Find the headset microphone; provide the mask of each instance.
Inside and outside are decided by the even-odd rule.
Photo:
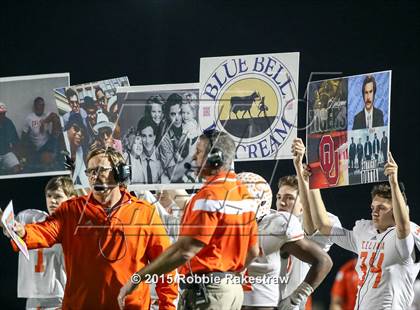
[[[192,163],[184,163],[184,167],[186,170],[193,171],[197,170],[202,167],[198,166],[194,166],[190,164]]]

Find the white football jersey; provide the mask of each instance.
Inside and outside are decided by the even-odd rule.
[[[414,286],[414,299],[412,304],[410,308],[410,310],[420,310],[420,281],[419,279],[415,281]]]
[[[64,295],[64,289],[66,281],[63,252],[60,243],[48,248],[29,250],[29,262],[20,251],[19,253],[18,276],[18,298],[53,298],[57,297],[62,298]],[[44,221],[48,214],[42,211],[33,209],[29,209],[21,212],[17,215],[16,220],[21,223],[27,224]]]
[[[281,257],[281,274],[288,274],[288,283],[280,283],[280,296],[281,300],[286,298],[293,293],[293,292],[304,280],[310,268],[310,265],[300,260],[295,257],[290,255],[286,258]],[[318,231],[311,235],[307,235],[306,238],[316,243],[326,252],[328,252],[333,243],[331,236],[327,236],[320,234]],[[339,227],[341,227],[341,223],[338,217],[328,212],[328,215],[330,222]],[[305,304],[302,304],[301,309],[305,308]]]
[[[411,230],[414,240],[416,246],[418,250],[419,253],[420,251],[420,226],[412,222],[411,223]]]
[[[332,240],[338,245],[359,255],[356,268],[359,278],[359,289],[356,301],[355,309],[374,309],[405,310],[409,308],[413,300],[413,284],[420,269],[420,264],[416,263],[416,256],[414,248],[414,242],[413,233],[403,240],[398,240],[395,226],[390,228],[379,234],[371,220],[361,220],[356,222],[352,231],[334,226],[331,232]],[[400,250],[407,247],[408,251]]]
[[[280,248],[286,243],[302,239],[305,236],[301,225],[297,217],[287,212],[282,212],[272,211],[272,213],[263,217],[258,223],[259,237],[259,243],[261,254],[248,268],[248,276],[257,278],[258,283],[252,283],[252,291],[246,291],[244,294],[244,300],[243,305],[251,306],[270,307],[277,307],[279,300],[279,283],[286,280],[287,275],[280,272]]]

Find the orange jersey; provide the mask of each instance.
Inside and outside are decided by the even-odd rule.
[[[343,310],[353,310],[355,306],[358,287],[358,276],[355,270],[357,259],[352,259],[344,264],[339,270],[337,274],[331,290],[331,295],[336,297],[340,297],[343,301],[342,308],[343,306]]]
[[[110,211],[108,216],[102,206],[90,195],[71,199],[65,202],[51,215],[44,222],[26,225],[26,235],[24,239],[29,249],[49,247],[56,243],[61,243],[63,249],[67,278],[62,309],[118,309],[117,297],[121,288],[135,272],[141,269],[160,255],[170,244],[167,234],[155,207],[144,201],[132,196],[124,190],[119,206]],[[149,284],[142,282],[135,291],[126,298],[127,309],[149,309],[150,299]],[[171,284],[158,281],[157,288],[160,309],[176,309],[174,302],[178,295],[177,284]],[[175,272],[171,272],[172,280],[175,276]]]
[[[235,172],[223,172],[208,179],[203,187],[191,200],[187,206],[183,217],[180,235],[192,237],[206,244],[203,248],[191,261],[192,272],[204,273],[218,271],[240,271],[244,266],[248,250],[257,243],[257,227],[255,219],[256,203],[247,190],[246,186],[236,179]],[[190,274],[189,266],[185,265],[180,268],[180,273]]]

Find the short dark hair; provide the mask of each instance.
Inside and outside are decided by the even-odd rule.
[[[45,187],[45,193],[46,195],[48,191],[55,191],[61,189],[63,190],[67,197],[76,196],[77,194],[75,189],[74,188],[73,182],[71,178],[67,176],[60,176],[58,177],[54,177],[50,179]]]
[[[165,102],[162,96],[158,95],[153,95],[146,100],[145,113],[145,114],[147,117],[151,117],[151,112],[152,104],[157,104],[161,106],[162,106],[162,110],[165,103]]]
[[[95,96],[97,100],[97,94],[100,90],[104,95],[105,97],[106,95],[103,89],[99,86],[98,86],[96,87],[95,88]]]
[[[363,82],[362,91],[362,95],[364,98],[364,92],[366,84],[371,83],[373,83],[373,90],[374,96],[375,98],[376,90],[376,82],[375,78],[371,75],[367,75],[369,76],[366,76]]]
[[[371,197],[373,200],[375,196],[378,196],[385,199],[392,200],[392,194],[391,187],[388,185],[390,184],[382,183],[381,184],[375,185],[372,190],[371,193]],[[407,198],[405,192],[402,192],[402,194],[404,198],[405,203],[407,203]]]
[[[78,93],[73,89],[72,88],[68,88],[65,92],[65,95],[67,99],[69,99],[74,96],[75,96],[79,99]]]
[[[71,112],[69,117],[68,121],[64,127],[64,131],[66,131],[70,129],[73,125],[77,125],[82,131],[82,132],[85,136],[87,131],[84,124],[82,116],[81,117],[80,113],[75,113]]]
[[[289,186],[297,190],[298,190],[298,180],[296,176],[297,175],[287,175],[289,176],[284,176],[280,178],[278,184],[278,188],[282,187],[283,186]]]
[[[169,112],[171,107],[175,105],[180,105],[181,107],[182,102],[182,98],[179,94],[175,93],[172,93],[167,99],[166,103],[164,105],[164,111],[165,117],[169,117]]]
[[[139,122],[138,121],[137,134],[140,134],[142,130],[148,127],[150,127],[152,128],[155,135],[157,134],[157,127],[153,120],[146,117],[142,117],[144,118],[141,118]]]
[[[93,109],[97,110],[97,105],[96,107],[94,99],[90,96],[85,96],[83,101],[83,105],[82,105],[85,110],[89,109]]]
[[[35,104],[36,103],[40,101],[44,102],[45,105],[45,100],[41,97],[39,96],[35,98],[33,102],[34,106]]]

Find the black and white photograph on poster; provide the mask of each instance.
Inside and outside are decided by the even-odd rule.
[[[276,53],[267,54],[200,58],[200,106],[199,110],[200,126],[205,129],[213,125],[217,130],[227,132],[235,142],[237,146],[235,161],[286,159],[292,158],[290,150],[292,142],[297,135],[298,91],[299,53]]]
[[[86,158],[90,150],[99,147],[112,147],[122,153],[122,147],[119,127],[115,125],[119,115],[119,108],[116,93],[117,87],[129,86],[129,81],[127,77],[120,77],[111,79],[81,84],[68,87],[62,87],[54,89],[54,95],[64,133],[64,139],[68,155],[74,163],[73,181],[76,188],[85,188],[89,187],[88,179],[85,172],[86,168]]]
[[[70,173],[65,169],[63,152],[66,150],[63,138],[63,134],[53,94],[53,88],[69,86],[70,80],[70,73],[60,73],[56,74],[49,74],[26,76],[6,77],[0,78],[0,179],[67,174]]]
[[[372,129],[364,129],[349,131],[348,134],[348,154],[349,184],[361,184],[385,181],[388,179],[384,174],[384,166],[388,159],[389,138],[388,126],[384,126],[382,127],[376,127]]]
[[[131,186],[150,189],[179,187],[184,188],[193,188],[197,183],[193,167],[192,158],[198,138],[201,133],[198,117],[198,84],[175,84],[171,85],[136,86],[119,88],[117,92],[118,103],[121,107],[119,120],[117,125],[120,127],[124,154],[127,163],[131,168]]]

